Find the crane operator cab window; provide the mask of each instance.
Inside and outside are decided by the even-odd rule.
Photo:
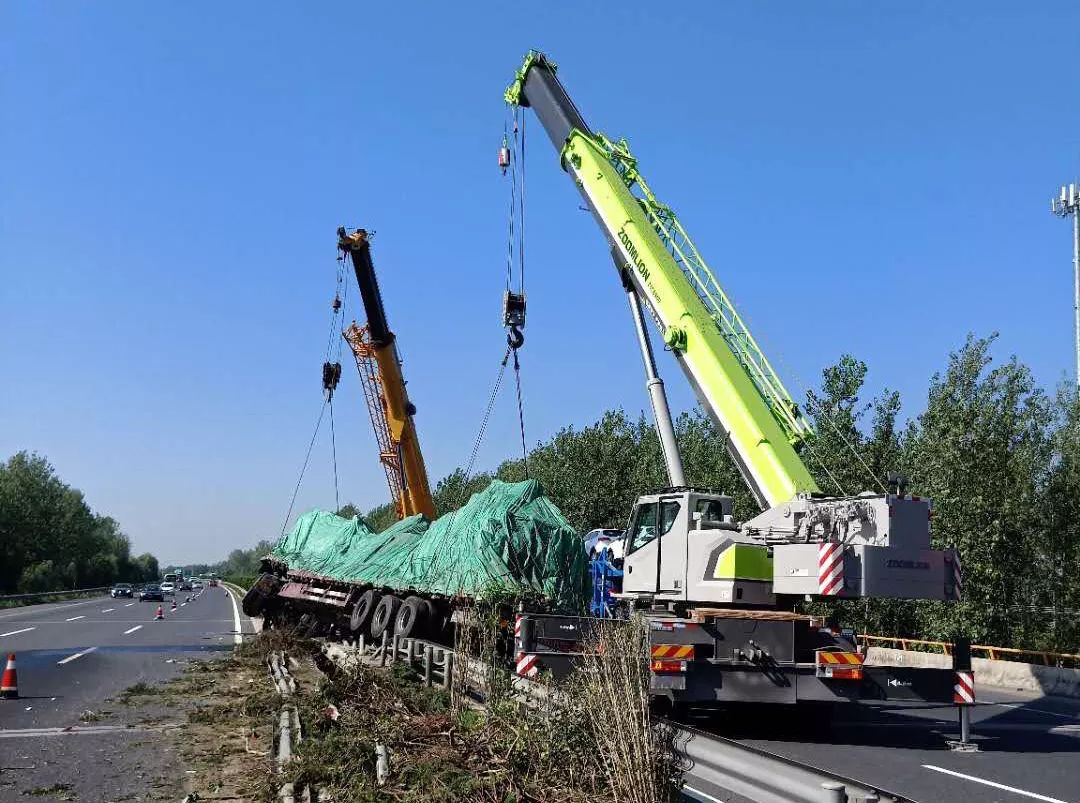
[[[707,529],[722,526],[725,520],[723,506],[719,500],[701,498],[696,501],[695,509],[695,513],[700,515],[695,515],[696,527],[702,529]]]
[[[631,539],[629,552],[633,552],[654,540],[657,535],[657,513],[659,507],[660,517],[660,523],[659,532],[662,536],[670,531],[676,521],[681,506],[677,500],[665,500],[658,504],[652,503],[638,506],[635,512],[635,518],[630,529]]]

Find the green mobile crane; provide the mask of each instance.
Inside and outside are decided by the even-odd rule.
[[[766,700],[776,702],[898,696],[951,699],[951,674],[864,666],[852,644],[819,627],[820,623],[791,611],[801,596],[954,599],[960,594],[959,560],[954,550],[930,549],[930,500],[905,495],[903,487],[855,496],[822,495],[797,448],[813,430],[670,207],[659,201],[643,178],[626,142],[591,130],[556,75],[556,67],[544,54],[531,50],[504,95],[509,105],[533,109],[607,240],[632,313],[645,368],[654,417],[672,487],[638,498],[627,528],[621,600],[629,606],[648,609],[653,629],[654,691],[679,700]],[[763,513],[742,524],[735,522],[731,497],[687,484],[643,312],[647,309],[705,409],[725,436],[729,451]],[[589,621],[530,614],[523,619],[517,649],[524,674],[566,666],[566,632],[587,631]]]

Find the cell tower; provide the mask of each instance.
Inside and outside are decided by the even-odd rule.
[[[1073,225],[1074,302],[1076,367],[1077,371],[1077,382],[1080,387],[1080,189],[1076,183],[1072,183],[1067,186],[1062,186],[1058,197],[1051,200],[1051,212],[1063,218],[1071,216]]]

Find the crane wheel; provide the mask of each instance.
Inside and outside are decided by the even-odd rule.
[[[402,601],[393,594],[386,594],[380,599],[376,607],[371,622],[370,631],[372,638],[379,639],[385,631],[389,637],[394,633],[393,627]]]
[[[370,628],[373,616],[381,598],[380,594],[373,589],[368,589],[354,605],[350,618],[350,629],[353,634],[359,634]]]
[[[416,596],[409,596],[399,608],[395,624],[395,634],[402,638],[415,638],[423,635],[427,622],[428,607],[425,600]]]

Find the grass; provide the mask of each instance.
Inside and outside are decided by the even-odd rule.
[[[65,783],[57,783],[46,787],[36,787],[22,792],[23,796],[38,797],[44,797],[54,795],[70,793],[73,789],[72,785]]]
[[[515,696],[505,665],[504,614],[493,609],[474,611],[460,631],[459,651],[468,647],[486,675],[487,707],[479,710],[466,693],[464,675],[455,678],[450,692],[422,686],[416,673],[399,662],[387,670],[364,666],[326,667],[328,675],[315,689],[300,689],[297,703],[306,733],[285,773],[284,780],[299,785],[314,785],[334,800],[416,803],[524,803],[660,803],[673,797],[678,772],[666,734],[654,728],[648,715],[648,703],[647,634],[641,623],[602,633],[603,648],[592,671],[579,673],[566,685],[554,687],[541,705],[526,706]],[[385,744],[390,754],[389,777],[383,786],[376,781],[376,747]],[[337,708],[341,717],[334,723],[322,713],[329,704]],[[604,672],[611,682],[596,682],[594,671]],[[613,703],[621,705],[623,713],[610,710]]]

